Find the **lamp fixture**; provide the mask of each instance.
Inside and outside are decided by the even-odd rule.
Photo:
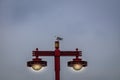
[[[83,68],[81,67],[86,67],[87,66],[87,62],[85,61],[81,61],[83,60],[79,58],[75,58],[75,59],[72,60],[74,61],[69,61],[68,63],[68,67],[73,67],[73,69],[77,71],[81,69]]]
[[[60,51],[59,48],[59,40],[61,39],[57,39],[57,41],[55,41],[55,50],[53,51],[39,51],[37,47],[35,51],[33,51],[32,56],[34,56],[36,57],[31,60],[33,61],[28,61],[27,63],[27,67],[32,67],[33,70],[39,71],[42,67],[46,67],[47,65],[47,61],[43,61],[40,57],[39,59],[39,56],[54,56],[54,60],[55,72],[55,80],[60,80],[60,57],[63,56],[76,56],[76,58],[71,61],[68,62],[68,67],[74,67],[72,68],[76,70],[80,70],[83,68],[81,67],[86,67],[87,65],[87,61],[82,61],[82,59],[78,57],[81,56],[82,56],[82,51],[78,51],[78,48],[76,48],[76,51]]]
[[[43,67],[46,67],[47,66],[47,62],[46,61],[42,61],[42,59],[38,58],[34,58],[33,61],[28,61],[27,64],[28,67],[32,67],[33,70],[38,71]]]

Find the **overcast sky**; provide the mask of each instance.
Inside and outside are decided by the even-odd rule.
[[[37,46],[41,50],[54,50],[54,46],[55,36],[59,36],[65,38],[60,43],[60,50],[75,50],[75,48],[79,48],[83,53],[82,59],[88,62],[88,67],[81,71],[77,72],[73,71],[71,68],[67,67],[67,62],[73,59],[75,57],[61,57],[61,80],[120,80],[120,34],[120,0],[57,0],[4,0],[0,0],[0,80],[54,80],[54,66],[53,57],[43,57],[43,60],[46,60],[48,62],[48,66],[41,71],[36,73],[31,70],[26,66],[26,62],[32,59],[32,52]]]

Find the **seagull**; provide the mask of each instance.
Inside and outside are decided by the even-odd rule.
[[[64,39],[61,37],[56,36],[56,40],[59,40],[57,41],[62,40]]]

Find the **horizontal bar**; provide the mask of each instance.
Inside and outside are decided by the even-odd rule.
[[[82,56],[82,52],[80,51],[60,51],[60,55],[63,56]]]
[[[33,56],[54,56],[54,51],[33,51],[32,55],[33,53]]]
[[[33,53],[33,56],[54,56],[55,55],[55,51],[33,51],[32,55]],[[82,51],[60,51],[60,56],[82,56]]]

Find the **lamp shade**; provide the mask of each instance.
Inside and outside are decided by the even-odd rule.
[[[87,66],[87,62],[85,61],[81,61],[83,60],[76,58],[78,59],[73,59],[73,61],[69,61],[68,63],[68,67],[73,67],[74,70],[79,70],[83,67],[86,67]]]

